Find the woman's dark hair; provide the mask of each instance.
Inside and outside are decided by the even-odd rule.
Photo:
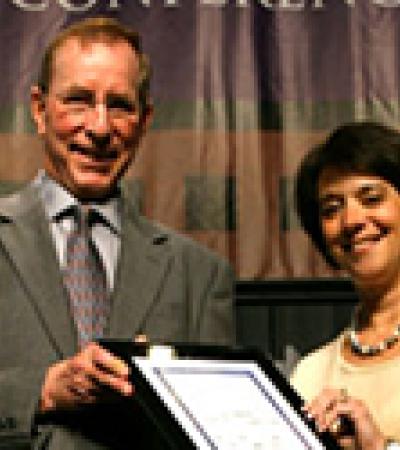
[[[338,268],[337,264],[329,253],[321,230],[318,195],[318,183],[322,171],[328,168],[334,168],[350,172],[365,173],[377,176],[382,178],[391,184],[400,192],[400,134],[396,130],[380,124],[371,122],[349,123],[338,127],[327,139],[324,143],[311,150],[304,158],[298,170],[295,185],[295,197],[297,211],[303,228],[309,235],[316,246],[332,266]]]

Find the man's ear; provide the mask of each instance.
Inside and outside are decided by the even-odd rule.
[[[148,103],[141,113],[141,120],[140,118],[142,133],[146,132],[147,130],[151,125],[153,118],[154,112],[154,108],[152,103]]]
[[[140,142],[143,136],[151,125],[153,116],[153,105],[151,104],[147,104],[140,113],[137,133],[136,134],[136,147]]]
[[[38,134],[43,135],[46,130],[46,122],[45,118],[46,108],[45,99],[45,95],[38,85],[31,88],[31,111],[32,117],[36,125]]]

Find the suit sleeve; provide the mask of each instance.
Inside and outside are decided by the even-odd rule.
[[[235,343],[235,327],[233,297],[234,276],[231,268],[227,262],[213,254],[201,251],[193,256],[190,268],[189,280],[192,302],[192,317],[193,323],[191,340],[195,342],[223,345],[231,345]]]
[[[35,419],[42,382],[46,368],[32,366],[28,367],[8,367],[0,369],[0,441],[5,445],[10,441],[11,448],[18,448],[24,442],[30,442],[32,435],[38,430],[35,430]]]

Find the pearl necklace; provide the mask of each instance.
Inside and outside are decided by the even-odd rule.
[[[361,344],[358,339],[356,330],[358,329],[355,314],[352,319],[351,325],[348,331],[348,335],[350,342],[350,346],[353,353],[365,356],[374,356],[392,347],[399,341],[400,337],[400,324],[396,327],[392,335],[384,339],[376,345]]]

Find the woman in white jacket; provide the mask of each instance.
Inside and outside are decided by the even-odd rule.
[[[334,433],[343,449],[380,450],[400,447],[400,305],[400,134],[396,131],[376,123],[355,123],[342,126],[334,131],[324,144],[313,149],[304,159],[298,171],[296,190],[298,212],[303,227],[330,264],[346,271],[353,281],[359,300],[349,326],[337,338],[308,355],[300,361],[292,377],[292,383],[306,400],[305,410],[315,419],[320,430],[329,430]],[[340,426],[342,417],[347,417],[352,423],[353,433],[344,433]]]

